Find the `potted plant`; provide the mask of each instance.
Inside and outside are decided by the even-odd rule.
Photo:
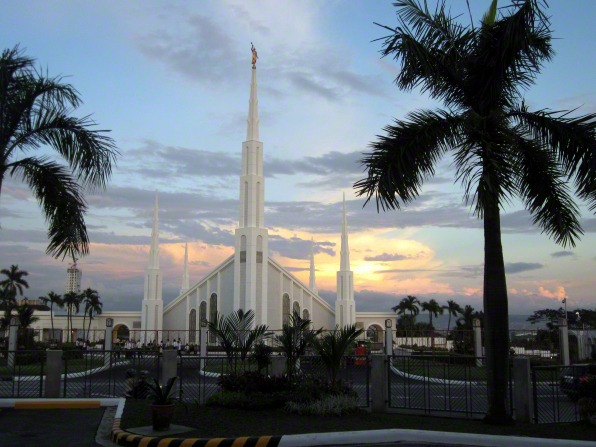
[[[148,384],[151,390],[151,396],[153,399],[153,403],[151,404],[153,429],[155,431],[164,431],[169,429],[174,411],[174,405],[172,396],[173,392],[173,386],[177,378],[178,377],[172,377],[167,382],[165,386],[161,386],[155,377],[153,380],[155,384]]]

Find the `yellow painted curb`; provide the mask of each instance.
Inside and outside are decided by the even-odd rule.
[[[277,447],[282,437],[282,436],[241,437],[237,438],[166,438],[146,437],[132,434],[120,428],[120,418],[115,418],[112,427],[112,440],[115,444],[136,447],[168,447],[172,442],[181,447],[219,447],[223,446],[230,447]]]
[[[16,402],[14,408],[20,410],[33,410],[56,409],[91,409],[100,408],[100,401],[84,401],[78,402],[60,401],[58,402]]]

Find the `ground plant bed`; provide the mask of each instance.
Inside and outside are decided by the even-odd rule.
[[[478,420],[472,420],[396,414],[376,414],[361,412],[340,417],[302,416],[286,413],[282,410],[242,410],[203,406],[178,401],[172,423],[196,428],[197,430],[183,434],[186,438],[195,437],[201,438],[276,435],[344,431],[388,429],[410,429],[518,436],[527,436],[543,438],[590,440],[596,439],[596,427],[582,423],[564,424],[519,424],[512,426],[489,426]],[[144,400],[127,399],[121,422],[122,429],[151,425],[150,401]]]

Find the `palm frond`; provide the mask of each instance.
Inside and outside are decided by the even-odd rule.
[[[596,210],[596,178],[594,174],[596,170],[596,113],[592,113],[575,117],[568,117],[569,111],[553,111],[541,110],[534,112],[529,111],[526,105],[522,103],[519,107],[511,109],[507,115],[521,128],[522,132],[538,142],[542,146],[546,147],[555,154],[555,161],[561,164],[564,175],[574,177],[576,185],[576,192],[579,197],[587,201],[591,210]]]
[[[11,169],[11,175],[17,174],[21,175],[32,190],[34,195],[42,207],[45,217],[49,224],[48,235],[50,242],[47,248],[47,253],[57,258],[66,257],[79,258],[89,251],[89,241],[84,220],[84,215],[86,211],[86,204],[82,196],[78,185],[64,167],[45,158],[30,157],[8,165]]]
[[[372,152],[366,154],[361,161],[368,173],[368,177],[353,184],[359,196],[367,196],[366,203],[375,195],[377,209],[400,209],[399,199],[405,203],[411,202],[417,197],[425,179],[434,175],[434,167],[444,153],[459,144],[461,137],[463,118],[444,111],[417,111],[406,116],[409,121],[396,121],[394,125],[385,127],[386,136],[378,136],[378,141],[371,144]]]
[[[479,30],[473,57],[467,71],[467,83],[474,94],[481,113],[485,113],[495,107],[510,105],[512,99],[519,98],[519,87],[525,88],[532,85],[544,61],[550,60],[554,54],[551,44],[551,35],[549,19],[542,13],[539,0],[524,0],[511,14],[495,22],[491,25],[485,24]]]
[[[463,79],[461,68],[468,47],[472,41],[473,34],[449,18],[445,10],[445,3],[441,2],[433,14],[429,11],[427,5],[423,7],[415,0],[402,0],[395,4],[398,8],[399,25],[394,29],[382,26],[393,33],[379,40],[383,40],[383,47],[380,53],[384,56],[390,55],[402,65],[395,82],[401,89],[409,90],[420,85],[423,91],[428,91],[433,98],[444,99],[448,105],[461,105],[464,96]]]
[[[554,239],[558,244],[575,246],[575,240],[583,233],[579,221],[579,211],[568,191],[564,174],[560,169],[554,153],[536,141],[519,137],[516,132],[515,141],[511,145],[518,153],[517,175],[518,189],[526,207],[533,216],[533,224],[539,225],[546,234]]]

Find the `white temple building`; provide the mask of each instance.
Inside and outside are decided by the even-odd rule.
[[[354,296],[354,276],[351,270],[347,221],[344,195],[342,216],[337,216],[338,230],[341,224],[340,266],[337,275],[337,296],[334,307],[318,295],[315,273],[314,241],[310,256],[310,276],[308,286],[268,255],[268,231],[265,225],[264,200],[265,183],[263,171],[263,144],[259,136],[257,71],[253,60],[246,139],[242,144],[242,170],[239,187],[239,220],[235,235],[235,252],[198,282],[190,283],[188,271],[188,245],[185,246],[184,264],[180,294],[164,307],[162,292],[163,277],[159,262],[158,196],[156,192],[149,258],[144,277],[144,294],[140,311],[111,312],[107,309],[93,319],[91,329],[100,331],[105,328],[106,319],[112,319],[114,326],[113,336],[121,339],[130,337],[143,342],[159,339],[182,338],[184,342],[194,343],[198,341],[198,329],[202,321],[214,321],[218,313],[227,315],[239,309],[255,311],[256,324],[266,324],[271,330],[280,329],[294,311],[312,322],[313,327],[327,329],[353,324],[366,330],[373,328],[377,334],[383,330],[385,318],[396,318],[392,312],[357,312]],[[46,339],[46,330],[49,326],[49,312],[37,312],[41,318],[36,328],[45,331],[41,338]],[[59,319],[55,323],[56,328],[63,331],[66,327]]]

